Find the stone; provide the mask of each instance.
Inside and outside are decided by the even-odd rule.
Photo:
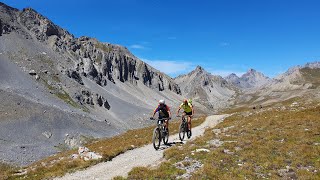
[[[230,155],[233,155],[235,153],[230,151],[231,150],[225,149],[224,148],[223,153]]]
[[[78,152],[80,158],[86,161],[93,160],[97,160],[102,158],[102,156],[97,153],[93,152],[92,152],[86,147],[79,147]]]
[[[220,139],[215,139],[208,141],[208,143],[211,147],[212,146],[216,148],[222,146],[224,142],[219,140]]]
[[[42,133],[45,137],[49,139],[50,138],[52,137],[52,133],[48,131],[46,131]]]
[[[29,72],[30,76],[31,74],[32,76],[38,74],[34,71],[36,70],[30,70]]]
[[[196,149],[195,152],[210,152],[210,150],[202,148],[198,149]]]

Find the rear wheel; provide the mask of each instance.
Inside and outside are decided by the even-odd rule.
[[[168,143],[169,135],[169,130],[170,129],[166,128],[165,129],[163,137],[163,141],[165,145],[166,144]]]
[[[160,129],[157,127],[154,129],[153,136],[153,140],[152,138],[154,148],[157,150],[159,149],[161,141]]]
[[[185,134],[185,123],[183,122],[181,122],[179,129],[179,138],[182,142],[184,140]]]

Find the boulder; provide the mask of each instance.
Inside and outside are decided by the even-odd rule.
[[[97,153],[93,152],[92,152],[86,147],[79,147],[78,151],[80,158],[86,161],[93,160],[97,160],[102,158],[102,156]]]

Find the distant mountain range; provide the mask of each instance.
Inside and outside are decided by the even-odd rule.
[[[198,114],[209,114],[228,107],[238,105],[273,102],[278,99],[283,100],[300,95],[311,90],[317,89],[320,83],[319,62],[294,67],[278,77],[271,79],[256,70],[252,69],[240,77],[234,74],[224,77],[210,74],[204,68],[199,66],[191,72],[185,75],[181,75],[174,79],[154,68],[136,57],[123,46],[100,42],[96,39],[84,36],[78,38],[55,24],[51,21],[31,8],[20,10],[8,6],[0,2],[0,95],[2,102],[0,106],[0,152],[7,152],[0,155],[0,159],[9,163],[28,164],[33,161],[56,152],[61,148],[70,148],[85,142],[87,138],[113,136],[129,129],[142,127],[150,124],[147,120],[159,99],[165,99],[174,112],[184,98],[192,98]],[[292,92],[299,89],[299,93]],[[27,150],[29,155],[24,155]]]
[[[240,77],[233,73],[224,78],[226,79],[226,80],[239,88],[247,89],[252,88],[258,88],[271,81],[271,79],[260,72],[257,71],[253,69],[249,69],[247,72]]]

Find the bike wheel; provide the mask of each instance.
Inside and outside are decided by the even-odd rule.
[[[160,130],[159,128],[155,128],[153,133],[153,137],[152,140],[154,148],[157,150],[159,149],[161,141],[161,137]]]
[[[188,129],[188,125],[187,124],[186,129],[188,139],[192,138],[191,137],[191,130]]]
[[[179,128],[179,138],[182,142],[184,140],[185,134],[185,125],[182,121]]]
[[[165,133],[163,137],[163,143],[166,144],[168,143],[169,135],[169,130],[167,127],[166,130],[163,132]]]

